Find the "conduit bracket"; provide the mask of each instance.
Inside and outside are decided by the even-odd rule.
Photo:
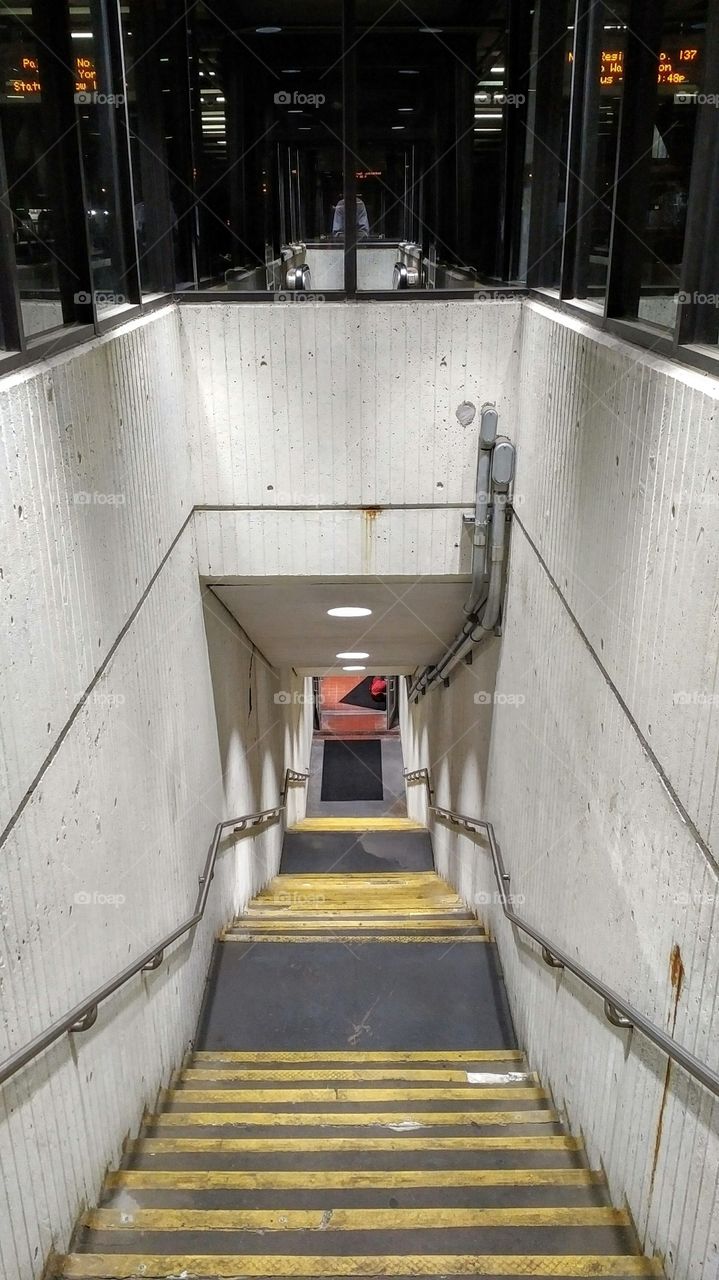
[[[542,958],[547,966],[561,970],[564,969],[564,964],[556,959],[547,947],[542,946]]]
[[[94,1025],[97,1020],[98,1014],[98,1006],[94,1005],[86,1014],[71,1026],[69,1030],[73,1033],[80,1033],[88,1030]]]
[[[143,966],[142,972],[151,972],[157,970],[162,964],[164,957],[164,950],[160,950],[152,959],[149,963]]]
[[[623,1029],[632,1030],[634,1025],[631,1020],[620,1014],[615,1005],[609,1000],[604,998],[604,1010],[605,1016],[610,1023],[616,1027]]]

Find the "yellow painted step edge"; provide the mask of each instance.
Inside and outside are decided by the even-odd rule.
[[[437,1126],[454,1127],[483,1125],[487,1127],[558,1123],[557,1111],[547,1109],[516,1111],[437,1111],[404,1113],[400,1111],[378,1112],[250,1112],[244,1111],[218,1112],[176,1111],[163,1113],[149,1118],[148,1124],[161,1126],[247,1126],[272,1128],[281,1127],[370,1127],[379,1126],[398,1129]]]
[[[288,829],[292,832],[315,831],[343,831],[368,830],[410,832],[427,832],[426,827],[407,818],[347,816],[342,817],[306,818],[301,820]]]
[[[325,1068],[262,1068],[217,1066],[204,1068],[190,1067],[180,1072],[181,1081],[230,1081],[245,1082],[264,1081],[293,1084],[299,1086],[306,1083],[323,1082],[359,1083],[392,1081],[466,1084],[468,1072],[462,1069],[430,1068],[417,1068],[410,1066],[375,1068],[338,1068],[330,1066]],[[536,1072],[474,1073],[484,1078],[473,1082],[478,1085],[525,1084],[540,1084]]]
[[[131,1209],[123,1210],[101,1209],[88,1212],[84,1218],[84,1225],[91,1230],[176,1231],[328,1231],[407,1230],[467,1228],[556,1228],[597,1227],[624,1228],[629,1226],[629,1214],[625,1211],[606,1207],[494,1208],[328,1208],[324,1210],[262,1209]]]
[[[171,1190],[244,1189],[268,1190],[323,1189],[426,1188],[484,1186],[576,1186],[601,1185],[604,1180],[601,1172],[575,1168],[547,1169],[509,1169],[334,1170],[275,1171],[271,1170],[117,1170],[108,1175],[105,1186],[110,1189],[167,1189]]]
[[[581,1139],[566,1135],[522,1135],[437,1137],[425,1134],[421,1137],[393,1134],[377,1137],[301,1137],[283,1134],[280,1138],[256,1137],[197,1137],[143,1138],[132,1141],[127,1149],[154,1155],[208,1152],[273,1154],[277,1153],[356,1152],[379,1152],[448,1151],[452,1152],[507,1151],[539,1151],[544,1150],[577,1152],[583,1150]],[[477,1170],[473,1172],[502,1177],[504,1170]],[[583,1175],[586,1170],[560,1169],[552,1172]]]
[[[437,1062],[450,1064],[462,1062],[467,1063],[476,1063],[488,1061],[516,1061],[525,1058],[522,1050],[503,1047],[495,1049],[395,1050],[359,1050],[353,1049],[329,1050],[196,1050],[192,1060],[221,1060],[233,1062],[285,1062],[390,1063]]]
[[[485,933],[469,934],[460,933],[452,937],[447,934],[424,933],[420,934],[402,933],[344,933],[339,929],[334,933],[223,933],[220,937],[220,942],[248,942],[255,946],[260,946],[262,942],[342,942],[363,943],[363,946],[371,946],[375,942],[410,942],[417,947],[429,941],[434,945],[439,942],[451,947],[458,943],[475,942],[490,942]]]
[[[457,1276],[492,1276],[506,1275],[572,1277],[597,1276],[649,1276],[662,1274],[659,1262],[637,1256],[619,1255],[380,1255],[359,1256],[301,1255],[196,1255],[94,1254],[69,1254],[51,1263],[49,1270],[73,1280],[132,1280],[137,1276],[164,1278],[184,1275],[232,1280],[237,1277],[303,1277],[310,1280],[318,1277]]]
[[[323,1087],[223,1089],[190,1087],[167,1090],[164,1095],[169,1101],[192,1104],[255,1104],[266,1105],[303,1103],[422,1102],[475,1102],[481,1106],[488,1101],[533,1101],[547,1099],[546,1090],[536,1086],[526,1087],[518,1086],[500,1087],[476,1085],[438,1087],[430,1085],[418,1088],[408,1087],[399,1088],[336,1086]]]

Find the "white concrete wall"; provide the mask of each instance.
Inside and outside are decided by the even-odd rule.
[[[454,415],[460,402],[495,400],[503,414],[503,426],[513,435],[516,420],[521,302],[462,302],[372,303],[284,303],[261,307],[245,304],[181,307],[180,312],[182,355],[186,378],[196,503],[210,505],[257,506],[473,504],[477,443],[476,423],[463,428]]]
[[[439,805],[490,818],[495,826],[522,914],[711,1066],[719,1068],[719,1013],[716,1000],[719,925],[716,871],[717,684],[717,564],[719,560],[719,442],[715,426],[719,388],[711,379],[631,349],[533,303],[526,305],[523,337],[517,498],[504,637],[455,677],[450,690],[433,692],[404,714],[406,767],[431,766]],[[434,835],[438,864],[496,933],[518,1035],[575,1132],[584,1135],[592,1165],[604,1164],[617,1205],[626,1198],[646,1248],[661,1253],[670,1277],[716,1280],[718,1260],[719,1103],[640,1039],[606,1024],[598,1001],[572,979],[545,968],[535,949],[515,937],[498,910],[487,852],[481,840],[458,835],[437,822]],[[411,811],[421,812],[421,789],[410,788]],[[477,706],[474,694],[486,691],[498,696]],[[500,655],[495,687],[491,667]]]
[[[81,350],[8,379],[0,389],[4,441],[2,586],[7,630],[1,676],[3,756],[0,880],[0,1061],[27,1042],[191,913],[207,849],[218,818],[275,805],[286,762],[300,768],[308,759],[306,708],[277,706],[273,696],[283,686],[299,696],[304,682],[269,670],[214,601],[203,611],[193,524],[186,522],[192,503],[176,313],[170,308]],[[171,949],[159,971],[136,979],[102,1007],[93,1031],[60,1041],[0,1090],[0,1272],[9,1280],[39,1276],[50,1248],[64,1248],[82,1205],[96,1203],[105,1168],[119,1158],[121,1143],[179,1063],[194,1030],[215,934],[278,864],[280,832],[271,826],[265,834],[230,839],[222,851],[205,918],[193,936]]]
[[[310,575],[316,578],[337,576],[382,577],[409,575],[457,576],[470,574],[471,566],[471,536],[463,527],[463,513],[471,514],[471,507],[432,508],[291,510],[197,511],[195,521],[201,574],[214,578]]]

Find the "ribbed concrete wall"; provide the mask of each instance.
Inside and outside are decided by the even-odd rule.
[[[430,694],[406,718],[408,766],[432,764],[439,804],[492,819],[502,846],[520,912],[713,1068],[719,1067],[717,876],[714,870],[717,682],[716,566],[719,561],[719,444],[712,428],[719,398],[717,383],[606,339],[535,304],[527,304],[523,341],[520,451],[505,636],[470,669],[462,668],[448,691]],[[518,941],[501,917],[484,844],[436,825],[435,843],[440,866],[496,931],[518,1034],[576,1131],[584,1135],[592,1163],[607,1169],[616,1204],[626,1198],[647,1249],[661,1252],[670,1276],[715,1280],[718,1260],[719,1105],[637,1036],[615,1030],[603,1018],[600,1002],[571,978],[545,968],[534,948]],[[477,706],[475,693],[497,695]],[[500,658],[495,687],[491,667]]]
[[[468,302],[394,304],[356,303],[184,306],[180,310],[182,351],[187,378],[196,502],[214,505],[361,505],[473,503],[476,462],[476,425],[462,428],[454,413],[464,398],[477,404],[494,399],[504,414],[504,428],[513,432],[516,403],[521,302]]]
[[[8,534],[1,566],[8,636],[2,673],[3,846],[0,852],[0,914],[2,918],[0,1060],[24,1044],[185,918],[195,904],[198,878],[217,819],[275,804],[285,761],[301,765],[302,709],[275,706],[275,690],[304,688],[269,670],[213,597],[203,613],[194,530],[187,518],[192,506],[176,313],[169,309],[111,338],[3,383],[0,396],[4,432],[3,485]],[[274,827],[266,835],[232,840],[222,854],[205,921],[192,939],[172,948],[160,970],[134,981],[101,1009],[94,1030],[59,1042],[0,1091],[0,1272],[10,1280],[38,1276],[51,1247],[63,1248],[83,1203],[95,1203],[105,1168],[179,1062],[196,1023],[214,934],[277,864],[280,832]],[[210,662],[224,673],[219,726],[215,716]]]
[[[463,527],[463,509],[457,506],[427,509],[417,508],[354,510],[308,510],[198,511],[195,516],[200,572],[213,578],[310,575],[316,577],[371,577],[469,574],[471,567],[471,537]]]

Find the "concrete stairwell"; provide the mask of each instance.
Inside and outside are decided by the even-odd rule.
[[[662,1275],[659,1263],[642,1256],[626,1211],[611,1206],[601,1172],[587,1168],[580,1139],[569,1134],[515,1041],[493,944],[453,890],[433,870],[429,836],[415,826],[333,820],[304,824],[286,836],[281,872],[252,902],[219,942],[196,1050],[105,1184],[101,1205],[84,1216],[71,1254],[55,1260],[50,1273],[59,1278],[201,1277],[628,1276]]]

